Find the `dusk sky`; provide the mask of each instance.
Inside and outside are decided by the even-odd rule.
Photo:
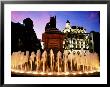
[[[100,20],[99,15],[100,15],[99,11],[12,11],[11,14],[11,21],[17,23],[17,22],[22,23],[25,18],[31,18],[32,22],[33,20],[34,27],[34,31],[35,31],[38,38],[41,39],[42,39],[42,33],[46,32],[45,31],[45,26],[47,22],[49,22],[51,16],[56,16],[56,27],[60,30],[62,31],[65,27],[66,21],[69,20],[72,27],[73,26],[81,26],[85,28],[88,33],[91,31],[93,31],[93,30],[97,32],[100,32],[100,22],[99,24]]]

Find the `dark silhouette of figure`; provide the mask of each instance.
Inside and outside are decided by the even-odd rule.
[[[45,31],[48,31],[50,28],[50,22],[48,22],[45,27]]]
[[[27,18],[23,20],[23,24],[17,23],[15,23],[11,22],[11,54],[12,52],[23,51],[29,51],[31,54],[32,51],[37,52],[38,48],[39,49],[42,51],[40,40],[38,39],[35,32],[33,28],[33,21],[29,18]]]
[[[26,29],[33,29],[33,21],[29,18],[27,18],[23,20],[23,24],[25,25]]]
[[[54,17],[55,16],[51,17],[50,18],[50,24],[51,28],[56,28],[56,16]]]
[[[55,16],[51,17],[50,18],[50,22],[47,23],[45,27],[45,31],[56,30],[57,30],[56,25],[56,16],[54,17]]]

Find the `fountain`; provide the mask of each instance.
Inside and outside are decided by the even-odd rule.
[[[50,51],[50,66],[51,72],[53,72],[54,66],[54,54],[52,48]]]
[[[47,52],[45,50],[42,55],[42,60],[41,60],[43,63],[43,73],[45,73],[46,69],[45,70],[46,66],[47,54]]]
[[[69,60],[71,64],[71,73],[73,70],[73,66],[74,56],[72,52],[68,55]]]
[[[64,71],[66,74],[68,67],[68,62],[67,64],[68,60],[68,51],[66,50],[65,49],[63,57],[64,61]]]
[[[61,59],[62,53],[59,51],[58,50],[57,57],[57,64],[56,62],[57,69],[58,75],[61,70]]]
[[[31,72],[33,69],[33,64],[35,56],[35,54],[36,53],[32,52],[30,58],[31,68]]]
[[[84,73],[88,73],[86,74],[93,72],[91,73],[99,71],[100,65],[97,53],[92,53],[88,52],[84,53],[82,50],[80,54],[71,52],[70,54],[66,49],[62,54],[59,50],[56,56],[56,59],[53,51],[51,48],[50,53],[51,54],[47,54],[47,53],[46,49],[42,54],[38,49],[36,55],[35,54],[33,51],[29,57],[29,51],[27,51],[26,50],[26,54],[24,54],[25,52],[17,51],[19,52],[13,52],[11,56],[11,68],[12,72],[21,73],[29,74],[33,74],[37,76],[38,74],[42,76],[43,75],[47,75],[45,76],[52,75],[71,75],[69,74],[75,75]],[[49,64],[48,62],[49,59]]]
[[[40,56],[41,54],[40,50],[37,50],[36,57],[35,66],[36,64],[36,71],[39,72],[40,64]]]

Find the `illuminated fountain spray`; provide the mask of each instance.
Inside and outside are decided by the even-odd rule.
[[[58,75],[61,70],[60,66],[61,64],[61,60],[62,56],[61,58],[62,54],[60,51],[58,51],[57,56],[57,66],[56,64],[58,73]]]
[[[64,72],[67,72],[68,66],[68,62],[67,64],[68,60],[68,51],[66,50],[65,49],[63,57],[64,59]]]
[[[31,72],[33,69],[33,64],[35,56],[36,56],[34,52],[32,52],[30,58],[31,68]]]
[[[71,73],[73,70],[73,64],[74,56],[72,52],[68,55],[68,58],[71,64],[70,63],[71,67]]]
[[[24,64],[25,62],[24,68],[26,72],[29,68],[28,65],[29,54],[29,51],[26,51],[26,55],[24,57]]]
[[[66,75],[70,74],[74,72],[76,73],[80,72],[80,74],[85,72],[89,73],[88,72],[98,71],[100,67],[100,65],[99,58],[97,53],[92,53],[88,52],[84,53],[84,51],[81,51],[80,54],[74,53],[73,52],[69,53],[66,49],[63,54],[59,51],[58,52],[56,56],[56,59],[55,57],[52,49],[50,50],[50,54],[47,58],[47,52],[46,50],[41,54],[40,50],[37,50],[36,56],[34,52],[33,51],[29,57],[29,50],[28,52],[27,50],[25,55],[24,52],[19,51],[17,52],[13,52],[11,56],[11,69],[14,71],[19,70],[19,72],[21,71],[28,72],[28,71],[33,74],[33,72],[35,73],[39,73],[39,74],[41,73],[49,75],[57,74],[55,75],[62,75],[60,74]],[[49,59],[50,60],[49,62],[51,63],[48,63],[48,61]]]
[[[80,61],[81,61],[78,54],[75,54],[76,57],[75,58],[77,67],[76,68],[78,72],[80,68]]]
[[[52,48],[50,51],[50,64],[51,72],[53,72],[54,66],[54,54]]]
[[[11,68],[14,69],[15,67],[15,62],[16,56],[14,51],[11,56]]]
[[[39,72],[40,66],[40,58],[41,54],[40,50],[37,50],[36,57],[36,62],[35,60],[36,67],[36,71]]]
[[[46,68],[46,64],[47,56],[47,52],[45,50],[42,55],[43,68],[43,74],[45,72]]]
[[[23,65],[24,63],[23,59],[24,61],[24,52],[21,52],[20,63],[20,69],[23,70]]]

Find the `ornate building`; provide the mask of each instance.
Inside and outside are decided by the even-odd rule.
[[[67,20],[65,28],[64,27],[63,33],[65,33],[65,37],[63,43],[63,48],[64,50],[68,50],[70,52],[79,52],[80,54],[81,49],[85,52],[93,50],[91,51],[93,51],[94,44],[93,46],[94,43],[92,39],[92,34],[86,32],[86,29],[82,28],[84,27],[76,26],[71,26],[69,20]]]

